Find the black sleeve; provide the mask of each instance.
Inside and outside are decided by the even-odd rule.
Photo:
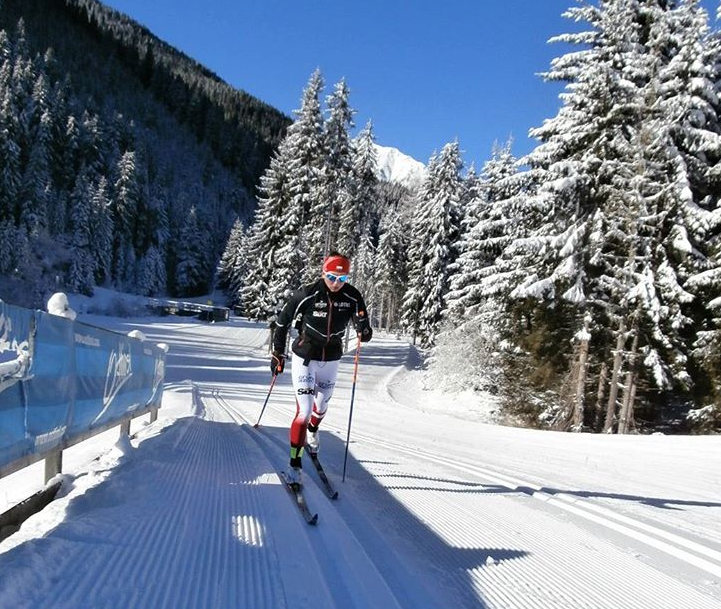
[[[275,328],[273,336],[273,352],[284,353],[289,329],[294,317],[299,304],[307,296],[305,288],[302,288],[293,294],[281,311],[275,322]]]
[[[357,305],[353,317],[353,322],[357,333],[361,333],[366,328],[370,328],[370,321],[368,317],[368,313],[365,302],[360,292],[356,290]]]

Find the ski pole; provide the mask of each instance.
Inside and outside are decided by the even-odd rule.
[[[258,419],[258,420],[254,426],[254,428],[258,428],[265,409],[267,405],[270,396],[277,377],[279,372],[275,371],[273,376],[268,393]]]
[[[348,452],[351,428],[355,392],[361,344],[360,335],[357,335],[357,346],[354,361],[354,371],[352,385],[352,390],[347,435],[343,468],[342,481],[343,483],[345,480]]]

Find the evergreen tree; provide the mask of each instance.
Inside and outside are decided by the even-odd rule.
[[[380,236],[375,258],[376,280],[378,294],[376,306],[377,317],[382,327],[390,328],[394,326],[398,318],[398,309],[406,287],[406,262],[405,258],[408,247],[405,235],[409,232],[396,208],[392,207],[388,209],[380,223]]]
[[[496,180],[505,190],[499,199],[487,192],[457,268],[468,268],[469,274],[455,276],[451,300],[465,316],[483,313],[487,306],[506,313],[494,317],[493,324],[529,357],[528,370],[547,365],[556,372],[545,376],[558,386],[564,365],[570,367],[581,403],[587,382],[584,371],[570,361],[577,355],[557,351],[591,319],[591,368],[613,358],[609,400],[610,421],[617,415],[621,429],[632,421],[633,396],[642,379],[663,390],[689,388],[688,351],[684,336],[690,326],[689,308],[695,298],[682,285],[700,260],[713,260],[704,252],[716,225],[702,209],[713,182],[703,163],[717,163],[718,126],[708,110],[714,97],[704,76],[704,62],[686,59],[703,57],[703,16],[694,0],[676,5],[630,0],[613,0],[596,7],[582,6],[568,10],[568,17],[591,24],[591,30],[557,38],[581,46],[581,50],[554,60],[546,79],[568,81],[560,112],[531,133],[543,142],[524,160],[532,170]],[[627,369],[619,410],[615,404],[623,364]]]
[[[236,218],[229,235],[223,254],[220,259],[216,273],[217,281],[216,285],[222,289],[227,290],[232,282],[233,274],[240,251],[240,247],[244,234],[244,228],[242,223],[239,218]]]
[[[323,82],[320,72],[315,71],[303,93],[302,105],[297,119],[288,129],[286,153],[289,201],[282,209],[280,221],[282,236],[270,269],[271,277],[268,283],[267,303],[270,308],[269,314],[273,314],[301,283],[303,269],[311,267],[315,263],[307,258],[310,247],[316,247],[320,238],[313,230],[323,222],[311,209],[318,192],[325,155],[323,140],[323,120],[320,109],[319,97]]]
[[[353,282],[360,290],[364,294],[364,298],[368,309],[375,312],[377,308],[378,294],[376,261],[377,249],[372,240],[370,235],[367,233],[361,237],[360,245],[352,262],[352,272]]]
[[[372,125],[369,121],[365,128],[360,132],[353,142],[353,155],[352,180],[349,176],[345,197],[341,197],[340,217],[337,244],[337,248],[348,256],[353,257],[358,246],[362,234],[371,232],[370,220],[378,197],[377,189],[378,181],[376,173],[377,162],[374,136],[372,129]]]
[[[244,227],[241,225],[239,234],[237,238],[237,252],[233,263],[233,267],[230,270],[230,278],[228,287],[231,303],[237,306],[245,307],[245,303],[243,303],[242,298],[245,278],[247,277],[248,259],[247,249],[248,245],[247,234]]]
[[[519,199],[525,195],[523,182],[518,179],[517,161],[511,152],[511,140],[502,147],[494,145],[491,159],[486,163],[480,176],[471,173],[466,179],[467,204],[461,224],[460,255],[450,269],[450,280],[451,290],[447,296],[448,310],[457,317],[472,316],[474,307],[480,303],[487,294],[484,280],[489,268],[512,242],[523,235],[520,230],[523,225],[519,220]]]
[[[155,246],[151,246],[146,253],[140,260],[139,268],[138,289],[140,293],[149,296],[156,296],[165,292],[167,272],[164,259],[160,250]]]
[[[114,195],[112,203],[114,234],[113,245],[113,267],[112,278],[121,285],[130,285],[134,275],[135,253],[133,245],[134,233],[136,225],[138,202],[139,196],[136,172],[135,153],[130,151],[123,154],[118,164],[118,178],[114,188]]]
[[[113,221],[111,215],[111,207],[108,197],[108,186],[105,177],[101,177],[91,192],[90,211],[90,229],[91,233],[90,246],[91,253],[94,263],[96,284],[101,284],[111,278],[111,269],[113,245]]]
[[[15,221],[18,195],[20,190],[20,151],[17,141],[17,130],[16,111],[9,86],[3,87],[2,83],[7,77],[3,74],[8,66],[6,61],[0,70],[0,216],[0,220]]]
[[[438,157],[430,159],[428,174],[421,191],[421,197],[413,227],[413,238],[409,250],[409,284],[402,304],[403,326],[421,338],[421,345],[425,347],[432,346],[438,331],[448,289],[449,266],[457,255],[456,243],[458,238],[461,218],[462,182],[459,173],[462,165],[458,142],[445,145]]]
[[[88,176],[90,172],[84,167],[78,178],[71,196],[70,235],[71,261],[67,283],[69,288],[74,291],[89,295],[93,294],[95,264],[91,249],[91,228],[90,230],[92,190]]]
[[[204,294],[208,287],[208,276],[207,271],[204,267],[206,258],[206,253],[208,245],[195,207],[191,207],[181,231],[180,236],[175,248],[177,264],[175,272],[175,290],[178,295],[193,296]]]
[[[275,302],[270,299],[269,286],[274,279],[273,274],[278,251],[282,245],[285,234],[282,219],[283,210],[290,206],[291,195],[288,165],[291,159],[291,142],[287,137],[281,144],[268,169],[261,180],[259,201],[254,220],[249,232],[248,243],[248,257],[247,274],[243,282],[242,295],[246,315],[253,319],[268,319],[275,311]]]

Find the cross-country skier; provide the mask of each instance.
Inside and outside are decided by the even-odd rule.
[[[301,457],[306,442],[311,452],[316,453],[319,449],[318,428],[326,412],[335,385],[339,361],[343,353],[343,337],[348,323],[352,320],[362,343],[372,339],[372,331],[363,297],[357,289],[348,283],[351,263],[349,259],[334,252],[323,261],[321,278],[316,283],[304,286],[294,293],[277,318],[274,334],[271,368],[274,375],[282,372],[285,365],[284,351],[289,328],[294,322],[300,333],[292,344],[292,380],[295,393],[297,410],[290,428],[290,466],[288,476],[291,483],[301,484]]]

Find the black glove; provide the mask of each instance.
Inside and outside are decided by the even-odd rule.
[[[359,335],[360,337],[360,341],[363,342],[367,342],[371,340],[373,334],[372,329],[370,326],[365,326],[361,331]]]
[[[275,375],[282,373],[284,369],[285,363],[285,357],[282,353],[274,352],[273,351],[272,355],[270,367],[271,367],[271,372]]]

